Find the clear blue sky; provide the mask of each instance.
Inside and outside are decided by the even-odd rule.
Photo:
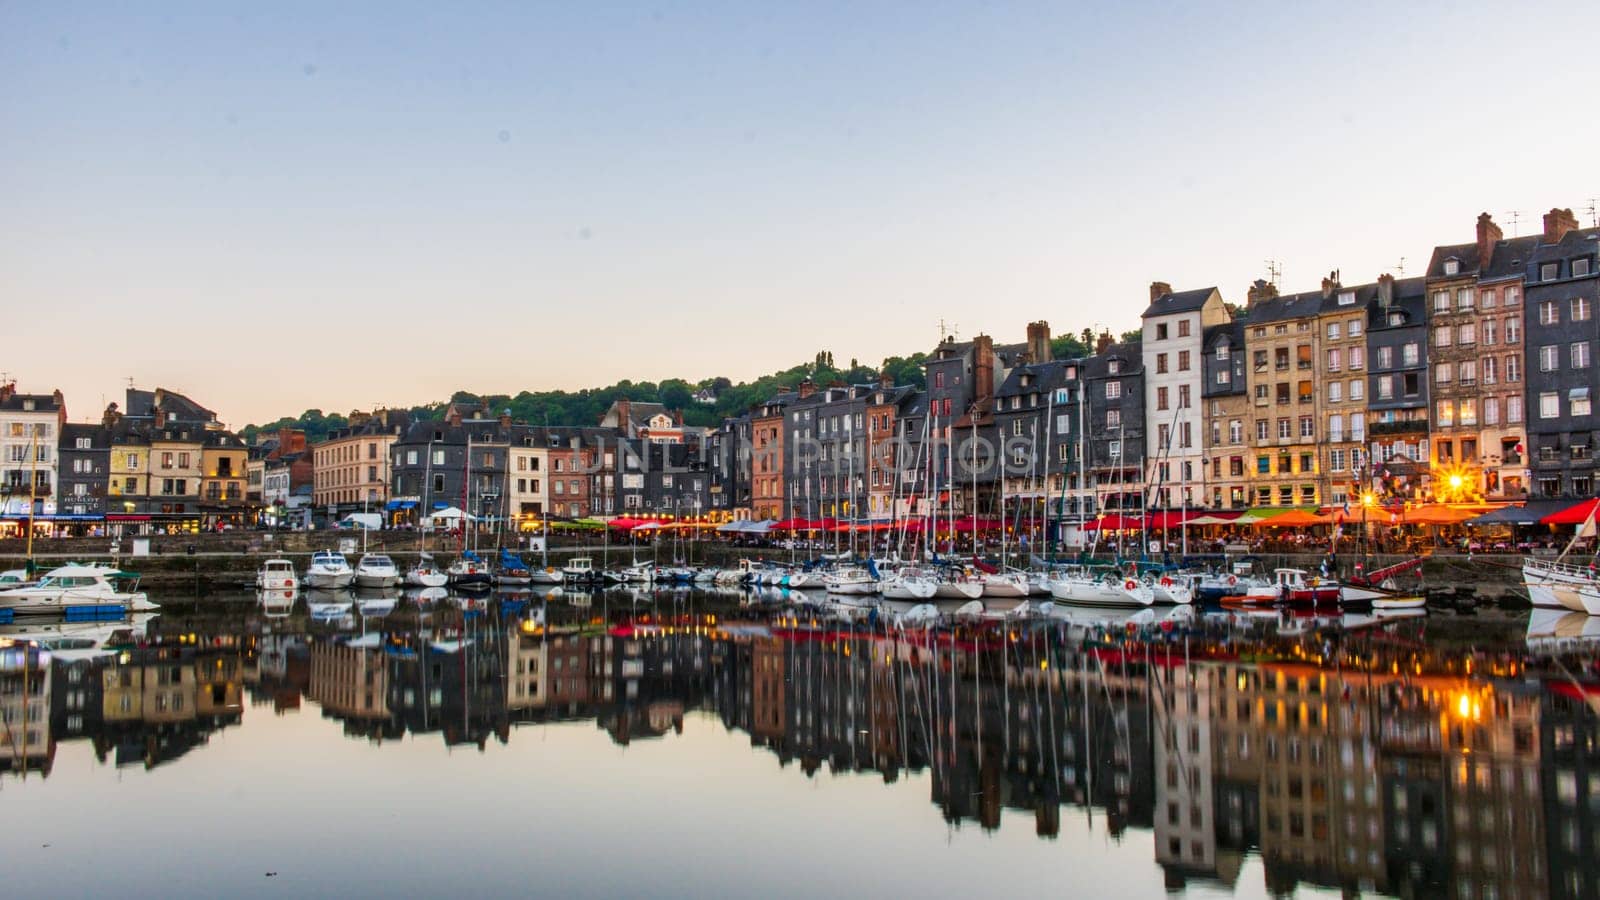
[[[1063,329],[1134,327],[1150,280],[1220,288],[1231,301],[1276,258],[1287,290],[1311,288],[1333,267],[1352,283],[1398,267],[1419,273],[1433,244],[1470,240],[1476,214],[1522,212],[1524,234],[1552,204],[1582,209],[1597,195],[1595,5],[1339,4],[1302,14],[1291,4],[843,4],[837,5],[348,4],[98,4],[0,3],[0,290],[7,312],[3,368],[26,390],[65,389],[73,419],[92,416],[126,381],[184,389],[237,425],[315,406],[328,410],[438,400],[457,387],[499,393],[679,376],[748,378],[831,349],[840,362],[931,348],[941,320],[1015,341],[1033,318]]]

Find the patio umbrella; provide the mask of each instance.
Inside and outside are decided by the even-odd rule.
[[[1600,504],[1600,498],[1593,498],[1581,502],[1544,517],[1540,521],[1544,524],[1556,525],[1569,524],[1582,524],[1595,514],[1596,507]]]
[[[1523,506],[1512,505],[1500,508],[1477,516],[1467,520],[1464,524],[1469,526],[1496,525],[1529,526],[1539,523],[1540,517],[1537,513]]]

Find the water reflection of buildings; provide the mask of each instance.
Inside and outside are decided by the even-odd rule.
[[[71,650],[50,651],[18,644],[0,651],[0,717],[0,767],[20,773],[30,769],[48,774],[59,742],[89,740],[99,761],[153,767],[172,760],[203,744],[211,733],[240,721],[242,714],[242,658],[236,643],[228,638],[203,647],[193,643],[137,647],[115,652]]]
[[[784,764],[808,773],[876,773],[887,783],[925,772],[932,802],[947,822],[999,829],[1010,810],[1030,815],[1040,837],[1057,836],[1066,807],[1123,841],[1148,831],[1170,889],[1198,880],[1236,886],[1248,855],[1260,856],[1268,890],[1286,894],[1302,883],[1356,892],[1462,897],[1593,896],[1597,888],[1600,729],[1582,691],[1546,683],[1513,666],[1473,673],[1465,658],[1379,640],[1343,650],[1293,638],[1257,639],[1211,633],[1069,635],[1064,629],[896,636],[802,622],[728,624],[703,616],[621,627],[598,620],[557,626],[474,615],[427,634],[264,636],[230,644],[225,638],[181,639],[116,655],[11,665],[0,672],[0,707],[9,722],[37,722],[6,763],[48,772],[55,741],[90,738],[101,756],[151,765],[180,754],[239,717],[245,681],[259,705],[290,710],[303,693],[350,735],[380,742],[410,733],[438,734],[448,746],[507,742],[518,724],[591,720],[617,743],[663,738],[681,730],[688,710],[707,710]]]

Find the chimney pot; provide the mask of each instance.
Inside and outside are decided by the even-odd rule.
[[[1049,361],[1052,357],[1050,346],[1051,342],[1050,327],[1047,321],[1040,320],[1029,324],[1027,328],[1027,341],[1029,362],[1040,363]]]
[[[1386,308],[1393,304],[1394,278],[1392,274],[1384,273],[1377,278],[1378,295],[1377,299],[1381,307]]]
[[[1102,355],[1108,351],[1113,345],[1114,341],[1109,330],[1103,330],[1096,341],[1095,350],[1096,355]]]
[[[1152,303],[1163,296],[1172,293],[1172,288],[1170,284],[1162,281],[1154,281],[1150,284],[1149,293],[1149,298]]]

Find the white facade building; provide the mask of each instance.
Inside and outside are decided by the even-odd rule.
[[[54,513],[58,485],[57,472],[57,445],[66,414],[63,397],[59,391],[49,394],[19,394],[13,384],[0,385],[0,497],[5,515],[16,516],[28,515],[30,499],[37,515]]]
[[[1215,287],[1174,293],[1168,284],[1158,282],[1151,284],[1149,305],[1143,314],[1142,351],[1145,379],[1146,482],[1152,486],[1151,505],[1159,508],[1200,507],[1205,505],[1202,389],[1204,385],[1203,334],[1206,327],[1229,322],[1229,312]]]

